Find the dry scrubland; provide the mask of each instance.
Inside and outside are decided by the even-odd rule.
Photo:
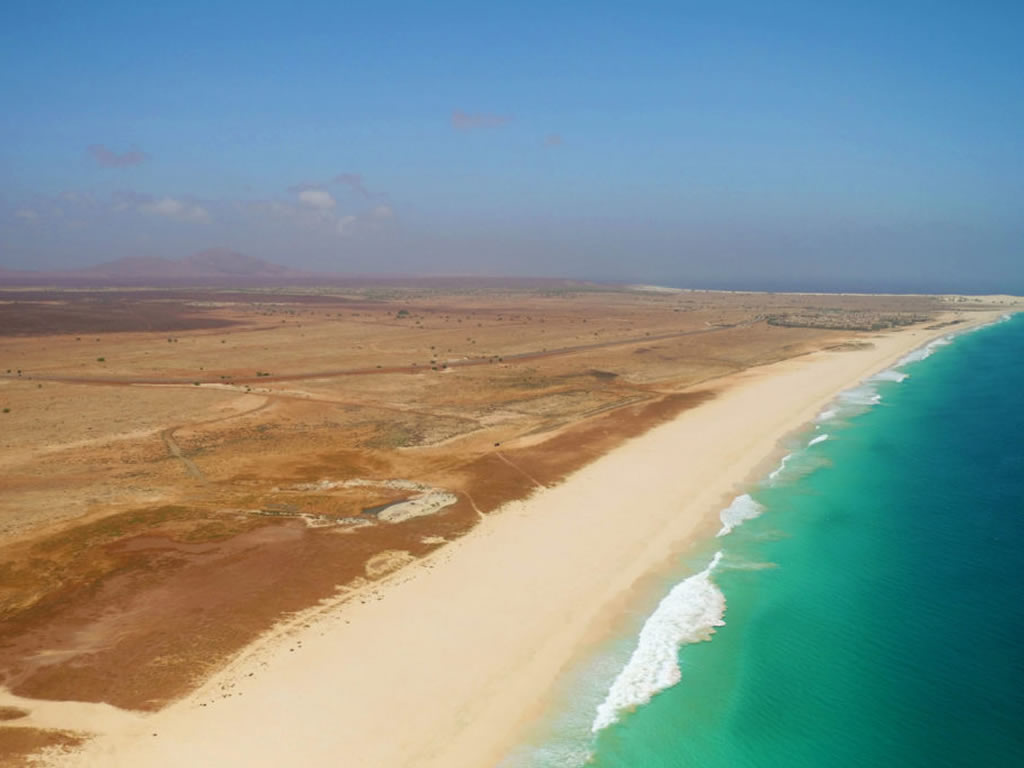
[[[127,709],[157,709],[183,694],[281,617],[370,582],[462,535],[506,501],[551,484],[631,436],[715,396],[716,379],[748,367],[823,349],[840,354],[883,328],[957,322],[1004,299],[630,291],[560,284],[509,288],[493,284],[482,287],[366,286],[350,290],[213,291],[0,291],[0,684],[22,697],[109,703]],[[17,726],[21,711],[0,708],[0,755],[14,761],[42,745],[75,742],[76,735]]]

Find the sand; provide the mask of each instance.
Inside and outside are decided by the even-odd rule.
[[[713,536],[718,528],[717,514],[743,486],[766,473],[783,437],[810,421],[837,392],[890,365],[909,350],[949,330],[918,330],[875,336],[872,347],[816,353],[740,372],[717,383],[718,396],[604,455],[563,482],[492,514],[464,538],[364,589],[356,598],[305,616],[253,646],[189,697],[153,715],[106,718],[95,708],[88,724],[102,733],[81,751],[59,761],[62,766],[338,766],[477,768],[495,764],[544,708],[546,695],[561,670],[612,630],[632,587],[704,536]]]

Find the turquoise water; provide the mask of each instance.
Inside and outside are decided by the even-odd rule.
[[[722,552],[712,571],[686,579],[659,609],[646,604],[626,632],[568,681],[561,711],[508,764],[607,768],[827,766],[1024,766],[1024,390],[1024,316],[959,336],[844,394],[799,441],[782,469],[733,509],[742,517],[758,514],[716,540],[685,572],[701,571],[718,551]],[[669,665],[682,671],[679,683],[655,673],[668,643]],[[596,705],[604,701],[602,728],[591,734]],[[709,643],[699,641],[720,620]]]

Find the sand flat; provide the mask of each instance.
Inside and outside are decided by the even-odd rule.
[[[390,577],[380,589],[322,614],[294,633],[257,644],[187,698],[139,721],[111,722],[105,733],[62,764],[97,766],[277,765],[430,766],[481,766],[495,763],[543,706],[543,697],[557,675],[589,642],[607,632],[630,587],[700,535],[715,535],[718,511],[777,451],[780,438],[808,421],[840,390],[892,363],[909,350],[946,331],[917,329],[875,337],[871,348],[816,353],[741,372],[718,383],[716,397],[606,454],[558,485],[506,506],[456,543]]]

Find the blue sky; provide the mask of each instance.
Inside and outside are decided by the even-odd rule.
[[[310,269],[359,272],[538,274],[733,287],[1024,291],[1023,9],[1011,3],[515,3],[238,3],[181,1],[172,3],[34,2],[4,8],[0,45],[0,266],[59,269],[131,255],[179,256],[214,245]]]

